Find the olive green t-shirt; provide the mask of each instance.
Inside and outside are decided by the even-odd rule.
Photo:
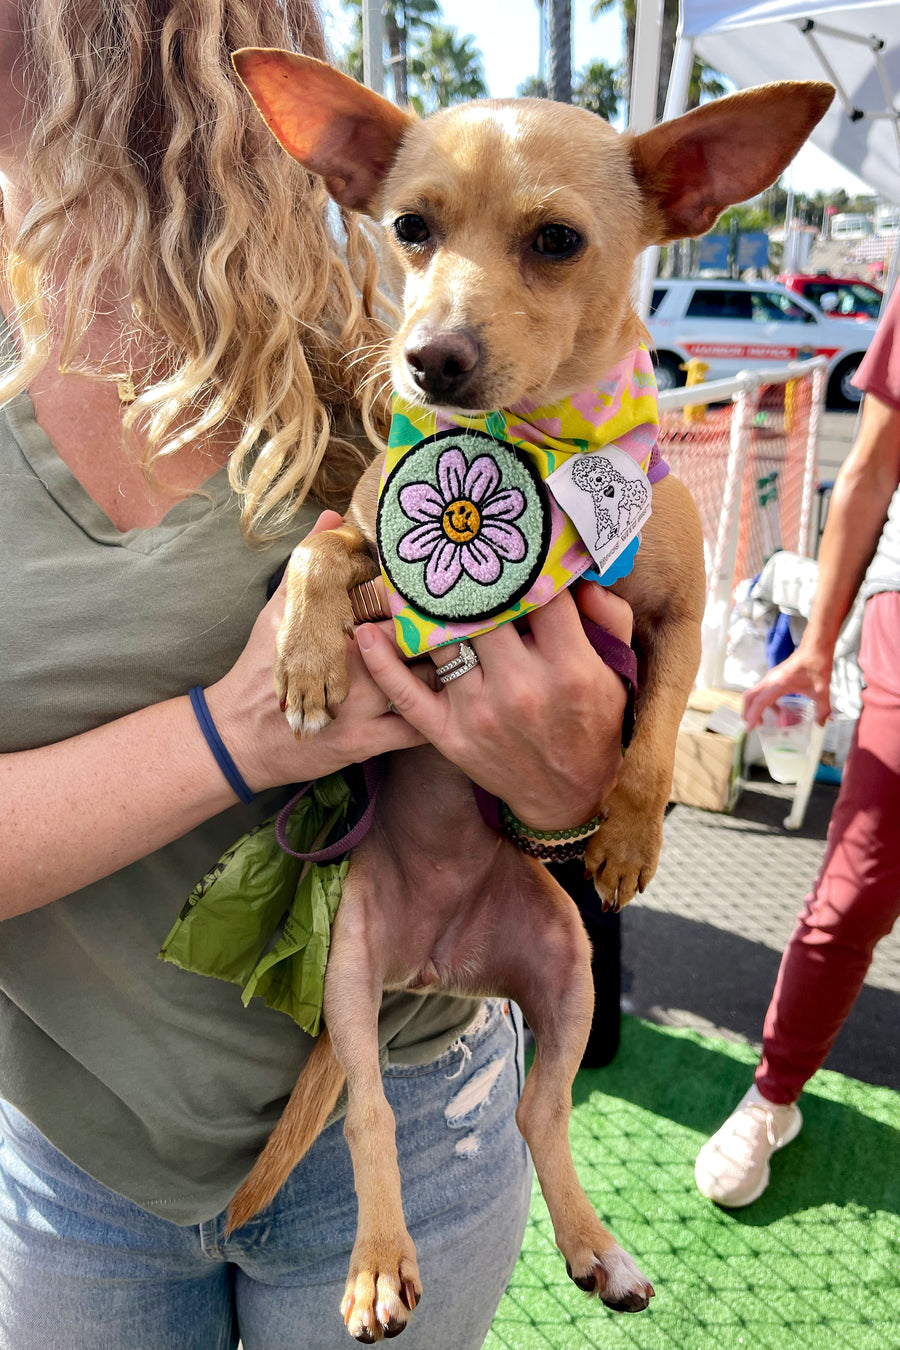
[[[203,1221],[223,1210],[254,1160],[282,1109],[312,1042],[289,1018],[254,999],[245,1010],[238,986],[185,972],[158,959],[159,949],[193,886],[230,844],[286,798],[282,790],[228,810],[114,875],[0,926],[0,1094],[21,1110],[59,1150],[98,1180],[146,1208],[183,1224]],[[158,526],[120,532],[75,479],[35,420],[32,402],[23,394],[0,411],[0,753],[51,744],[221,677],[235,661],[264,602],[269,578],[316,518],[312,505],[299,513],[295,535],[262,552],[241,542],[237,505],[222,469],[202,493],[175,504]],[[446,998],[386,998],[381,1035],[398,1061],[421,1064],[443,1051],[472,1016],[472,1003]],[[64,811],[53,823],[59,849],[65,850],[69,825]]]

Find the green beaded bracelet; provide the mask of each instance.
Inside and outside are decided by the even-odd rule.
[[[567,857],[576,856],[584,850],[577,850],[577,845],[591,837],[599,827],[599,815],[582,825],[559,830],[543,831],[523,823],[502,800],[499,804],[500,819],[506,833],[526,852],[545,858]]]

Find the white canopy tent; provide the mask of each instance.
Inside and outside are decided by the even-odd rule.
[[[678,36],[666,100],[665,118],[675,117],[684,111],[693,59],[696,54],[741,88],[782,79],[825,79],[835,85],[838,97],[810,137],[812,142],[865,181],[886,200],[900,204],[900,0],[682,0]],[[651,248],[642,257],[639,287],[639,308],[647,315],[659,249]],[[652,63],[647,47],[636,50],[635,89],[643,85]],[[639,31],[642,8],[647,32],[656,22],[661,0],[638,0]],[[900,249],[895,249],[893,269],[886,289],[890,291],[900,259]]]
[[[681,15],[664,117],[676,117],[685,109],[692,62],[696,54],[740,88],[786,79],[826,79],[835,86],[838,96],[809,139],[858,176],[889,202],[900,204],[900,0],[750,0],[681,0]],[[731,596],[731,576],[722,571],[704,619],[704,657],[700,673],[710,684],[720,682]],[[652,247],[643,254],[640,281],[640,310],[647,315],[659,250]],[[635,55],[644,61],[643,80],[652,64],[649,32],[658,13],[660,0],[638,0],[638,14],[646,6],[647,47]],[[886,283],[889,294],[895,278],[900,249],[895,248],[892,272]]]
[[[811,136],[812,142],[862,179],[890,202],[900,205],[900,4],[897,0],[804,0],[681,0],[681,19],[666,116],[677,115],[685,106],[687,80],[694,53],[739,87],[786,79],[826,79],[837,87],[836,101]]]

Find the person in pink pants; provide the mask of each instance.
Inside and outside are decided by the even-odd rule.
[[[784,953],[764,1025],[762,1058],[750,1089],[724,1124],[699,1151],[694,1174],[701,1193],[723,1207],[738,1208],[758,1199],[769,1183],[771,1154],[795,1138],[803,1123],[797,1100],[806,1082],[822,1065],[861,988],[877,942],[892,929],[900,908],[900,486],[900,289],[894,289],[875,338],[854,379],[865,395],[858,434],[836,480],[820,552],[818,584],[810,620],[797,650],[744,696],[744,715],[749,728],[758,724],[763,710],[788,691],[813,697],[820,723],[830,713],[829,690],[836,638],[861,586],[866,600],[859,660],[865,681],[862,709],[829,828],[825,859]]]

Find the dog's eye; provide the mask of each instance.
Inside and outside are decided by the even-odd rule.
[[[405,213],[396,219],[393,226],[397,239],[402,243],[416,245],[424,244],[430,237],[430,232],[427,224],[421,216],[413,213]]]
[[[547,257],[564,258],[572,256],[580,247],[582,240],[578,232],[568,226],[561,224],[551,224],[541,228],[534,239],[532,247],[534,251]]]

